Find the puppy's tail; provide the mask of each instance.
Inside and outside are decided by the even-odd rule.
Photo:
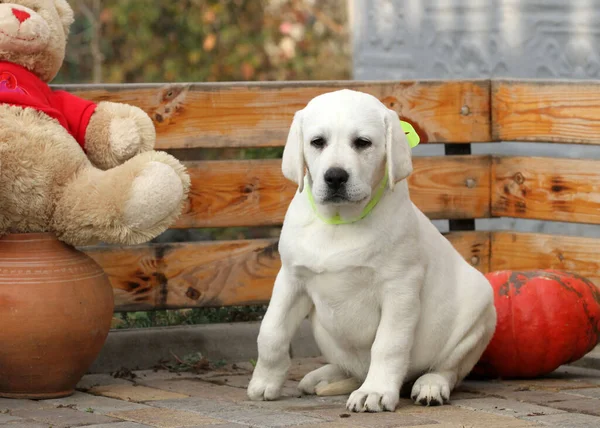
[[[317,396],[329,396],[344,395],[348,394],[352,392],[360,387],[360,382],[354,378],[349,378],[327,384],[323,385],[319,385],[315,388],[315,392]]]

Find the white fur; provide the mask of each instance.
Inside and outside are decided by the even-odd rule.
[[[410,148],[395,114],[372,96],[358,92],[343,90],[316,97],[296,116],[286,146],[282,166],[285,176],[300,183],[306,164],[317,208],[322,215],[338,214],[343,218],[353,218],[361,213],[388,167],[390,187],[370,215],[354,224],[330,225],[318,219],[310,206],[306,194],[298,192],[288,208],[279,244],[282,266],[276,279],[270,305],[262,323],[258,340],[259,358],[247,393],[252,400],[275,399],[280,395],[290,362],[289,351],[290,342],[301,321],[309,315],[315,338],[329,365],[308,374],[299,385],[305,393],[314,393],[334,381],[353,386],[350,377],[360,381],[360,387],[350,395],[346,406],[353,411],[393,411],[398,403],[400,387],[406,382],[415,381],[411,395],[416,402],[427,405],[448,402],[450,392],[472,369],[493,335],[496,319],[491,286],[482,274],[468,264],[419,209],[410,201],[406,177],[411,173]],[[347,202],[323,203],[327,189],[322,176],[329,167],[342,167],[350,173]],[[351,143],[358,136],[370,138],[372,146],[364,150],[356,150]],[[322,149],[313,148],[309,142],[318,135],[326,135],[327,145]]]

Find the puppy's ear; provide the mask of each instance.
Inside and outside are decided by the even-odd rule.
[[[395,111],[386,108],[386,114],[384,119],[386,131],[386,157],[389,189],[393,189],[396,183],[406,178],[411,174],[413,169],[411,157],[411,152],[408,140],[401,126],[399,117]]]
[[[282,171],[284,176],[288,179],[298,184],[298,191],[302,193],[304,185],[305,164],[303,144],[302,125],[302,109],[301,111],[296,112],[290,129],[284,150],[282,160]]]

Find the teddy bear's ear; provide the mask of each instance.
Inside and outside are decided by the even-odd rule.
[[[61,20],[65,34],[68,35],[70,26],[74,21],[74,14],[72,8],[66,0],[54,0],[55,7]]]

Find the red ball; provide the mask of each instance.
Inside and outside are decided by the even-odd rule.
[[[534,271],[504,271],[492,272],[486,275],[494,290],[496,308],[498,319],[495,333],[490,343],[471,374],[479,376],[507,378],[531,378],[552,372],[560,366],[579,359],[594,348],[600,342],[600,290],[590,281],[575,274],[554,270],[538,270]]]

